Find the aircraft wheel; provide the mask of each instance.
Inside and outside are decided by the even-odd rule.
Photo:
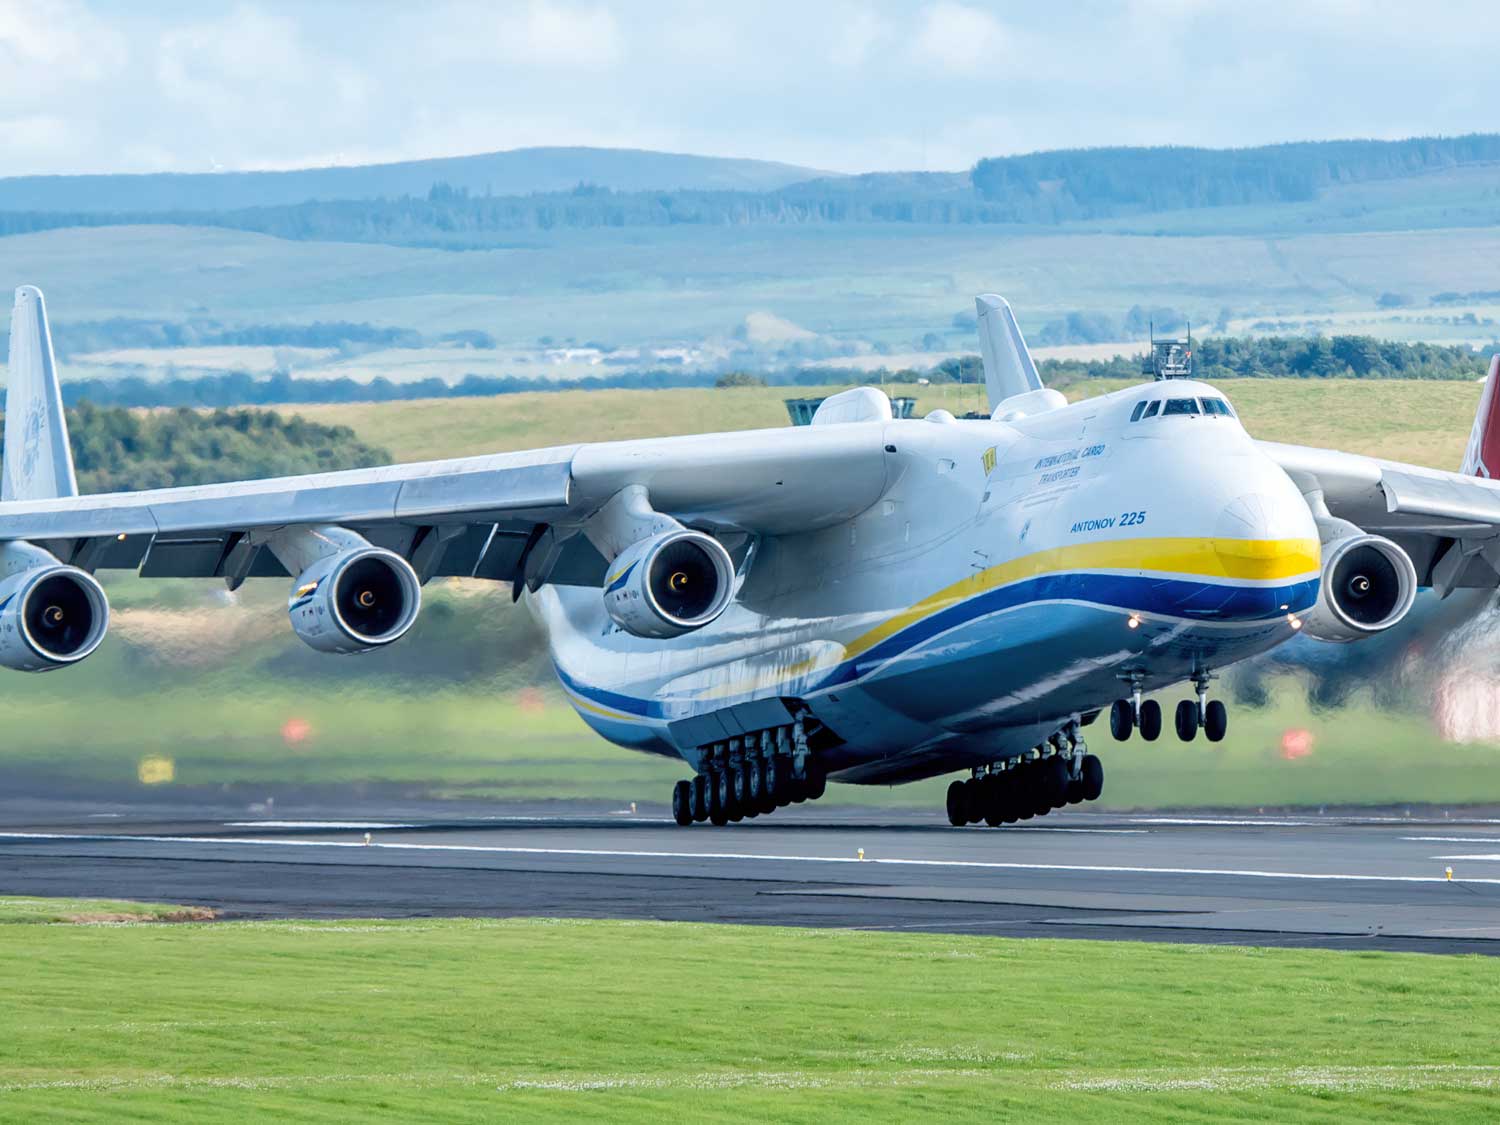
[[[791,802],[790,784],[793,780],[791,760],[783,755],[775,755],[768,761],[766,771],[767,788],[776,807],[783,807]]]
[[[672,806],[673,818],[677,825],[685,827],[691,825],[693,821],[692,796],[693,785],[689,780],[681,780],[674,784],[672,795]]]
[[[1174,718],[1176,732],[1179,739],[1184,742],[1192,742],[1196,736],[1199,724],[1198,707],[1197,702],[1193,700],[1183,700],[1178,703]]]
[[[727,782],[725,772],[715,771],[709,775],[708,793],[709,797],[709,820],[716,827],[724,826],[728,822],[726,792]]]
[[[816,800],[822,797],[826,790],[826,774],[821,767],[809,761],[808,768],[808,776],[805,783],[806,800]]]
[[[946,811],[950,825],[957,827],[965,826],[967,822],[965,807],[964,781],[955,779],[948,787],[946,797]]]
[[[1001,775],[988,775],[980,782],[980,796],[984,822],[990,827],[999,827],[1003,818],[1001,804],[1003,795]]]
[[[763,762],[758,759],[746,763],[746,768],[748,783],[749,802],[753,807],[760,808],[764,803],[766,779]]]
[[[1035,816],[1038,803],[1036,789],[1037,763],[1028,762],[1019,767],[1014,775],[1016,788],[1015,799],[1015,808],[1018,820],[1029,820]]]
[[[1079,782],[1083,801],[1096,801],[1103,791],[1104,773],[1101,760],[1096,755],[1086,754],[1081,762]]]
[[[1068,781],[1066,792],[1066,804],[1072,805],[1080,803],[1084,800],[1083,793],[1083,785],[1081,779],[1073,778]]]
[[[1001,775],[1001,792],[1000,799],[1003,824],[1015,824],[1020,817],[1020,796],[1023,788],[1018,784],[1018,772],[1012,768]]]
[[[1117,699],[1111,707],[1110,716],[1110,729],[1115,740],[1123,742],[1128,740],[1135,726],[1135,715],[1131,700]]]
[[[734,804],[742,808],[751,805],[751,773],[748,763],[743,763],[731,768],[733,780]]]
[[[1140,708],[1139,729],[1142,736],[1146,741],[1154,741],[1160,736],[1162,729],[1162,714],[1159,702],[1153,699],[1143,700]]]
[[[1055,755],[1045,760],[1045,771],[1043,775],[1042,793],[1046,803],[1044,812],[1063,807],[1067,802],[1067,788],[1071,779],[1068,765],[1064,758]]]
[[[699,774],[692,779],[692,813],[694,822],[703,822],[709,818],[709,785],[710,779],[703,774]]]
[[[1204,724],[1205,735],[1210,742],[1221,742],[1227,732],[1227,709],[1224,703],[1220,700],[1215,699],[1208,702],[1205,709]]]

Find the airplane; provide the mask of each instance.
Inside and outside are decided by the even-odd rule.
[[[0,666],[34,672],[70,667],[98,649],[110,620],[98,570],[133,569],[147,577],[291,578],[288,612],[295,635],[322,653],[353,654],[393,644],[414,625],[427,581],[451,575],[505,582],[543,626],[560,686],[585,722],[616,745],[679,759],[691,772],[670,794],[676,823],[725,825],[823,795],[828,781],[887,785],[953,773],[944,810],[953,826],[1011,824],[1101,796],[1104,768],[1083,733],[1103,715],[1115,740],[1161,738],[1165,719],[1153,693],[1188,685],[1171,718],[1176,738],[1222,740],[1229,713],[1210,688],[1224,669],[1301,637],[1350,644],[1399,626],[1419,592],[1491,591],[1500,583],[1500,358],[1491,364],[1461,470],[1447,473],[1370,457],[1252,439],[1219,389],[1187,376],[1157,380],[1073,403],[1043,384],[1008,302],[992,294],[975,298],[990,416],[963,420],[940,408],[919,419],[896,419],[883,391],[861,386],[826,398],[808,426],[588,444],[293,477],[79,496],[43,295],[26,285],[15,291],[0,492]]]

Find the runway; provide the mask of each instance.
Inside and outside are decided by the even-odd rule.
[[[657,810],[542,807],[454,819],[450,810],[431,807],[278,810],[278,815],[245,816],[242,810],[98,809],[0,805],[0,894],[115,897],[209,905],[231,918],[302,917],[522,916],[607,917],[1046,937],[1098,938],[1500,954],[1500,818],[1109,815],[1068,811],[1028,825],[954,830],[932,815],[795,808],[725,828],[677,828]]]

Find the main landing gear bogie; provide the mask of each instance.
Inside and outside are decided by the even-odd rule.
[[[674,820],[680,827],[707,821],[716,827],[773,812],[779,807],[820,798],[826,790],[826,773],[808,748],[799,723],[787,728],[747,736],[706,748],[698,776],[680,781],[672,789],[672,811]]]
[[[1024,758],[1008,763],[997,763],[967,779],[952,781],[946,795],[946,811],[950,824],[956,827],[983,822],[992,828],[1042,816],[1071,804],[1095,800],[1102,794],[1104,775],[1102,762],[1075,737],[1038,747],[1035,758]]]

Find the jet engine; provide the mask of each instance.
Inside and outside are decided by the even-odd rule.
[[[1419,584],[1414,566],[1406,552],[1390,539],[1360,533],[1325,544],[1318,603],[1304,618],[1304,632],[1321,641],[1346,642],[1361,639],[1390,628],[1402,620],[1412,607]]]
[[[720,616],[733,598],[735,570],[728,552],[716,539],[702,532],[680,529],[642,540],[622,552],[611,565],[604,593],[605,607],[610,617],[622,628],[637,637],[670,638],[701,628]]]
[[[369,651],[399,640],[415,623],[421,604],[420,583],[411,565],[399,555],[380,548],[364,546],[328,556],[307,567],[296,579],[287,607],[293,628],[300,639],[318,651],[343,654]]]
[[[0,665],[14,670],[34,672],[46,671],[74,664],[91,654],[103,640],[109,624],[108,600],[100,585],[88,572],[53,561],[52,565],[45,564],[22,570],[0,581]]]

